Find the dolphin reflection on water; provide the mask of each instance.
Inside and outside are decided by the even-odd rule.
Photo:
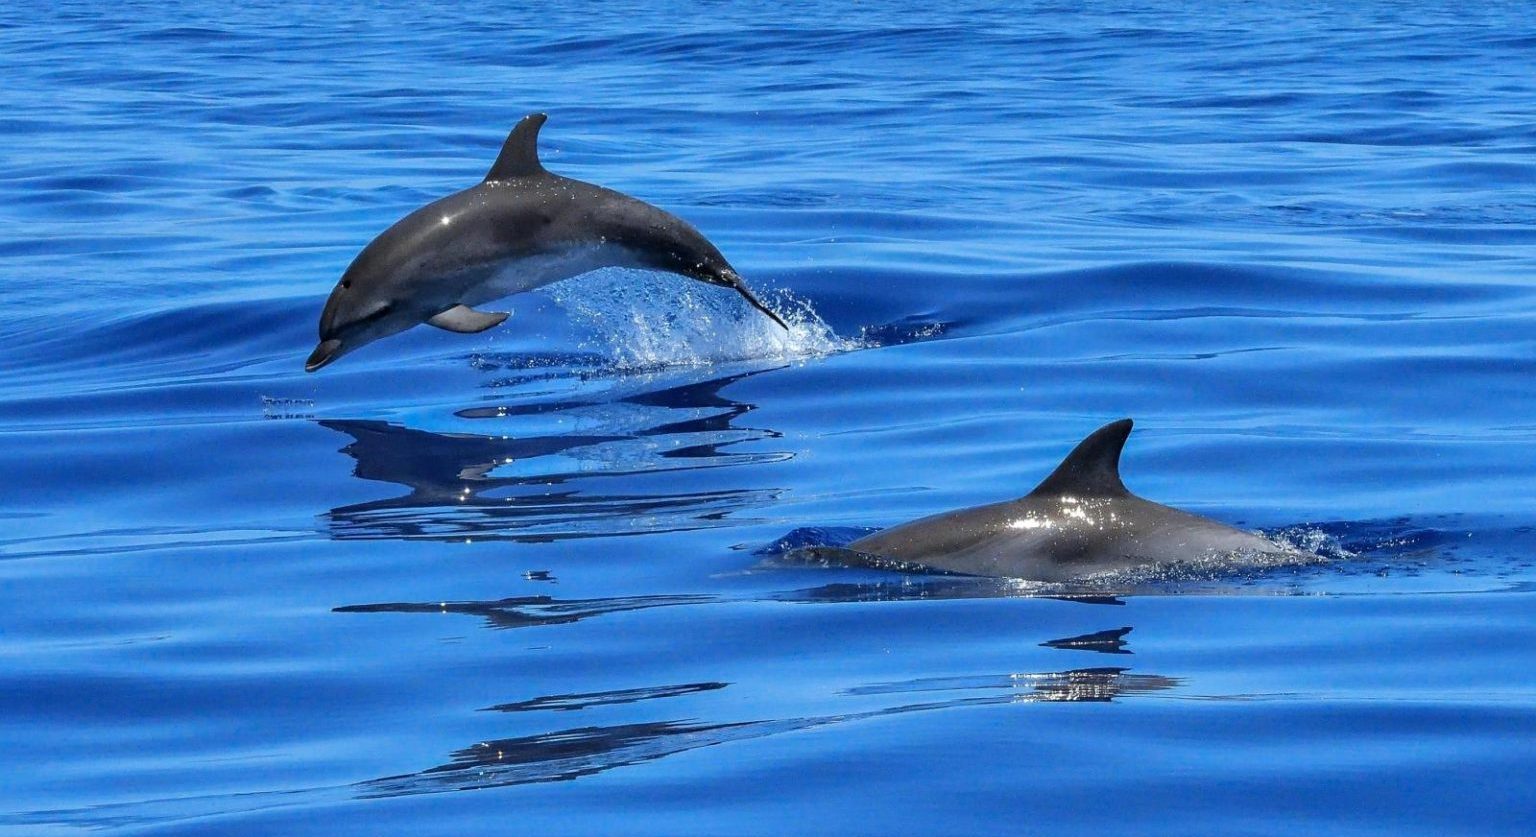
[[[891,695],[905,700],[881,708],[837,714],[741,721],[709,722],[682,719],[567,728],[539,734],[481,741],[453,752],[447,762],[412,773],[375,779],[352,787],[363,798],[396,797],[556,781],[569,781],[702,748],[899,715],[1013,704],[1079,702],[1107,703],[1125,696],[1148,694],[1177,688],[1183,681],[1173,677],[1131,673],[1123,667],[1098,667],[1049,672],[924,679],[849,689],[843,694],[865,698]],[[688,686],[622,690],[622,701],[719,690],[731,685],[719,682]],[[570,705],[571,696],[548,696],[490,708],[494,709],[563,708]]]
[[[933,699],[844,714],[709,723],[683,719],[569,728],[534,735],[482,741],[451,753],[447,762],[413,773],[372,780],[353,786],[358,795],[365,798],[395,797],[546,782],[574,780],[696,749],[879,718],[922,712],[1014,704],[1078,702],[1106,703],[1127,695],[1146,694],[1176,688],[1182,682],[1177,678],[1129,673],[1125,668],[1103,667],[1050,672],[1009,674],[891,684],[887,691],[863,690],[848,693],[865,696],[932,692]]]
[[[734,512],[771,503],[779,489],[729,486],[706,487],[695,479],[681,490],[660,490],[644,476],[666,471],[694,471],[785,459],[789,453],[732,451],[734,445],[778,437],[775,431],[738,425],[738,420],[755,408],[720,394],[724,387],[764,370],[754,370],[712,380],[624,396],[616,399],[479,407],[459,411],[455,416],[503,433],[435,432],[377,420],[318,420],[318,425],[352,437],[341,451],[356,460],[354,475],[361,479],[392,483],[410,488],[409,494],[334,508],[327,514],[333,538],[501,539],[534,542],[648,532],[676,531],[721,526]],[[538,414],[543,425],[552,414],[589,429],[585,432],[510,435],[529,414]]]
[[[523,726],[543,715],[604,707],[630,706],[642,718],[603,725],[565,726],[544,732],[483,740],[453,751],[446,761],[418,771],[368,780],[349,787],[362,798],[397,797],[579,779],[699,749],[894,716],[975,708],[1046,703],[1104,703],[1177,689],[1185,684],[1182,678],[1133,672],[1121,665],[929,677],[852,685],[835,694],[858,702],[847,711],[769,718],[701,720],[700,714],[712,708],[730,713],[739,704],[729,695],[743,686],[707,677],[681,682],[524,697],[480,709],[510,714]],[[777,593],[736,599],[714,595],[657,595],[599,600],[525,596],[489,601],[383,603],[337,607],[335,612],[351,614],[444,614],[482,618],[484,628],[562,631],[573,622],[656,609],[714,607],[733,601],[787,601],[823,605],[900,598],[888,585],[878,584],[865,591],[854,585]],[[1126,639],[1132,628],[1124,627],[1039,642],[1038,646],[1074,654],[1128,654]],[[690,699],[686,716],[676,712],[668,720],[654,720],[655,711],[680,698]]]

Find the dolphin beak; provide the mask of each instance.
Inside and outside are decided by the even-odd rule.
[[[329,339],[319,343],[305,362],[305,372],[313,372],[323,367],[335,359],[342,346],[341,340]]]
[[[738,274],[733,271],[729,271],[721,277],[721,283],[737,291],[750,305],[763,313],[787,332],[789,328],[783,319],[752,294]]]

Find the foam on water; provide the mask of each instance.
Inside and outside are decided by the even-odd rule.
[[[701,366],[748,361],[802,361],[862,347],[860,340],[838,337],[808,302],[781,288],[759,296],[790,327],[786,330],[746,305],[738,295],[726,289],[664,279],[629,270],[606,269],[550,286],[543,291],[564,309],[585,334],[581,347],[611,356],[614,367],[626,371],[641,371],[680,366]]]

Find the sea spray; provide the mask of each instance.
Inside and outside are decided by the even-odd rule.
[[[608,269],[553,285],[542,291],[564,309],[583,332],[582,349],[610,356],[616,368],[633,371],[679,366],[699,366],[760,360],[795,361],[816,358],[861,347],[860,341],[838,337],[808,302],[782,289],[763,295],[766,303],[790,325],[787,331],[742,303],[738,296],[720,290],[673,281],[665,277],[640,278],[636,272]]]

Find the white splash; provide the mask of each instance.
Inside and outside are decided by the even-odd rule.
[[[1317,527],[1304,525],[1296,525],[1273,531],[1267,534],[1262,532],[1258,533],[1281,545],[1333,559],[1350,559],[1358,557],[1358,554],[1346,548],[1338,538]]]
[[[697,366],[756,360],[805,360],[860,348],[860,341],[838,337],[808,303],[781,289],[758,296],[790,326],[787,331],[748,305],[731,289],[706,286],[695,281],[611,268],[552,285],[543,291],[567,312],[573,322],[588,333],[582,348],[611,356],[617,369],[646,370],[677,366]]]

